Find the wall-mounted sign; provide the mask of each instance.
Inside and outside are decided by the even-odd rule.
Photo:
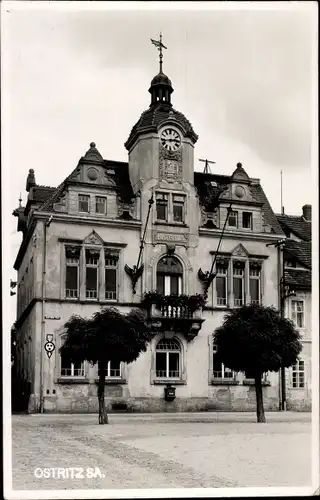
[[[59,320],[62,318],[59,316],[45,316],[45,319],[52,320]]]
[[[154,243],[166,242],[179,244],[186,245],[188,244],[188,235],[184,233],[179,233],[159,232],[155,232],[153,235],[153,239]]]
[[[44,348],[46,352],[49,359],[51,358],[52,354],[55,349],[55,344],[53,342],[49,341],[47,341],[44,346]]]

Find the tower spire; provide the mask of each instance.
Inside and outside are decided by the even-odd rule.
[[[162,61],[163,57],[162,50],[162,34],[160,31],[160,39],[159,56],[159,72],[162,73],[162,66],[163,62]]]
[[[159,52],[159,73],[162,73],[163,57],[162,49],[167,49],[167,48],[162,42],[162,33],[160,32],[159,40],[150,39],[153,45],[154,45],[158,48]]]

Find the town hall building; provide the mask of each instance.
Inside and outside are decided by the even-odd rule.
[[[122,312],[149,304],[149,319],[154,334],[146,352],[132,364],[108,365],[105,391],[107,410],[156,411],[255,410],[254,381],[223,366],[216,353],[212,335],[230,309],[254,302],[279,308],[282,251],[276,243],[285,237],[282,221],[274,214],[259,180],[249,175],[254,171],[254,165],[230,165],[230,175],[194,171],[194,153],[198,137],[191,122],[172,105],[173,85],[163,72],[160,58],[160,71],[152,80],[149,90],[150,101],[133,127],[125,143],[128,154],[128,163],[104,159],[93,141],[76,166],[70,165],[70,173],[57,188],[37,185],[34,171],[30,168],[26,183],[27,203],[14,211],[23,239],[13,267],[17,272],[17,374],[29,387],[28,408],[30,412],[97,412],[97,367],[87,363],[73,364],[62,358],[59,353],[64,325],[73,314],[89,317],[104,307],[115,306]],[[267,373],[263,381],[265,410],[279,410],[280,386],[279,373]],[[174,397],[167,401],[165,390],[168,386],[174,388]],[[297,396],[299,409],[311,403]],[[291,394],[290,405],[295,409],[295,398]]]

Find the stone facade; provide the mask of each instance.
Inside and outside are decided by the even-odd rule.
[[[15,264],[19,282],[17,321],[19,344],[16,367],[17,373],[31,384],[29,412],[97,412],[97,368],[86,363],[82,367],[63,366],[59,352],[64,324],[73,313],[88,317],[105,306],[117,306],[121,312],[127,312],[133,307],[139,307],[145,292],[160,288],[165,295],[171,292],[188,295],[202,294],[204,284],[198,276],[209,271],[223,233],[214,272],[223,274],[209,286],[207,303],[190,322],[195,329],[190,337],[179,331],[180,312],[175,320],[176,330],[164,333],[156,332],[147,350],[134,363],[110,369],[106,378],[106,403],[109,411],[251,411],[255,409],[255,393],[252,381],[241,374],[232,374],[215,362],[211,335],[229,309],[255,300],[265,305],[279,306],[279,283],[281,271],[281,253],[273,244],[284,236],[258,180],[250,178],[239,163],[231,177],[194,173],[194,148],[197,137],[190,124],[181,113],[170,111],[171,103],[163,101],[151,104],[156,110],[142,127],[136,125],[127,146],[129,154],[128,164],[103,160],[94,143],[75,169],[56,190],[50,190],[44,200],[33,197],[33,202],[15,213],[23,232],[23,240]],[[279,373],[269,373],[264,380],[264,401],[266,410],[277,410],[279,406]],[[151,196],[155,200],[146,230],[142,257],[143,271],[133,292],[130,274],[136,265],[141,238],[144,234]],[[162,276],[159,282],[159,266],[166,261],[170,254],[179,272]],[[181,143],[177,146],[169,141],[168,149],[178,147],[178,152],[166,151],[159,140],[164,129],[167,137],[180,135]],[[308,404],[293,391],[288,393],[291,407],[304,410]],[[169,402],[163,397],[168,384],[175,388],[176,399]],[[157,343],[163,339],[174,342],[159,356]],[[233,221],[223,229],[230,202],[233,210]],[[206,181],[210,197],[204,197],[202,188]],[[224,186],[216,197],[215,186]],[[55,350],[46,350],[49,341]],[[206,223],[213,213],[211,226]]]

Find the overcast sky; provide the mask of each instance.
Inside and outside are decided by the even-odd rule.
[[[216,162],[214,172],[222,174],[231,174],[240,160],[250,177],[259,177],[274,211],[280,212],[280,171],[283,171],[283,196],[286,213],[300,214],[302,205],[311,201],[312,80],[315,76],[315,68],[312,64],[312,52],[315,48],[317,4],[302,1],[298,10],[291,2],[268,2],[266,11],[261,2],[257,2],[253,11],[247,3],[228,3],[226,11],[213,1],[203,10],[200,2],[193,2],[193,11],[184,10],[183,3],[156,2],[156,7],[167,10],[155,10],[150,2],[139,11],[131,2],[131,10],[112,11],[102,2],[90,2],[89,11],[84,2],[58,2],[27,4],[2,2],[2,78],[4,158],[3,171],[9,214],[18,204],[19,192],[26,203],[25,183],[29,168],[34,168],[37,184],[56,186],[72,171],[93,140],[105,159],[127,161],[127,153],[124,144],[134,124],[150,103],[149,84],[158,69],[158,52],[149,40],[162,32],[165,46],[163,71],[172,79],[174,90],[172,98],[173,106],[187,116],[199,137],[195,152],[195,168],[202,171],[203,167],[196,159],[205,158]],[[12,264],[21,240],[21,233],[16,233],[17,218],[10,217]],[[170,4],[180,10],[169,10]]]

